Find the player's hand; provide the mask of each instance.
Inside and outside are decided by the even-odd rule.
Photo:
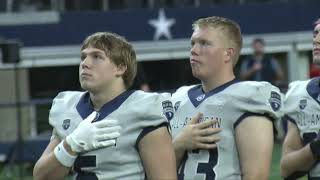
[[[115,138],[119,137],[121,128],[118,124],[117,120],[110,119],[106,119],[96,122],[92,122],[96,116],[96,112],[92,112],[86,119],[84,119],[72,133],[66,137],[66,143],[70,146],[72,151],[79,153],[93,150],[114,145],[116,142]]]
[[[221,139],[218,135],[218,133],[222,130],[219,128],[214,128],[213,125],[218,122],[217,121],[209,120],[210,121],[200,122],[199,124],[199,119],[201,119],[202,115],[203,114],[199,113],[194,117],[192,118],[190,122],[186,125],[174,140],[174,142],[177,148],[185,150],[204,149],[212,149],[217,147],[216,141],[217,142]]]

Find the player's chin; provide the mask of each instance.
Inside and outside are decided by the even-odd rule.
[[[81,83],[80,81],[81,88],[84,90],[89,91],[93,88],[92,87],[88,82],[82,81]]]
[[[320,55],[318,54],[314,54],[313,57],[313,63],[319,65],[320,65]]]

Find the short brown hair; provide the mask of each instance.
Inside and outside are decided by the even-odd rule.
[[[252,44],[259,43],[263,45],[265,45],[265,43],[264,39],[260,38],[255,38],[252,42]]]
[[[110,58],[110,59],[115,65],[120,66],[126,66],[126,70],[122,77],[124,81],[126,88],[129,88],[132,84],[136,75],[137,69],[136,54],[131,44],[123,37],[117,34],[109,32],[98,32],[89,36],[85,39],[81,48],[81,50],[82,50],[90,46],[97,48],[105,52],[106,56]]]
[[[192,24],[193,30],[198,27],[200,28],[207,27],[211,27],[215,29],[219,29],[220,31],[225,37],[228,41],[228,45],[235,49],[235,55],[233,59],[232,58],[233,66],[235,66],[239,58],[241,49],[242,47],[242,38],[240,26],[234,21],[230,19],[222,17],[214,16],[210,17],[208,17],[199,19],[197,20]]]

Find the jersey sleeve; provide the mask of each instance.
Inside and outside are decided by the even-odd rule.
[[[299,107],[298,102],[299,94],[301,87],[301,83],[302,85],[303,81],[294,81],[289,84],[289,88],[285,96],[284,105],[284,112],[286,120],[288,120],[295,124],[296,124],[295,116],[298,112],[297,111],[297,107]]]
[[[61,140],[62,136],[61,138],[62,135],[58,133],[59,131],[59,126],[58,128],[59,121],[58,123],[59,119],[58,118],[61,113],[63,112],[61,108],[59,107],[63,106],[63,104],[64,98],[66,94],[65,92],[61,92],[53,99],[51,108],[49,112],[49,123],[53,128],[52,137],[55,136],[59,137]]]
[[[276,87],[267,82],[253,82],[255,81],[249,82],[242,82],[241,87],[239,87],[239,96],[234,97],[235,104],[238,104],[238,108],[245,113],[251,114],[262,115],[266,116],[272,119],[272,120],[276,120],[280,119],[283,115],[283,111],[284,103],[283,104],[284,95],[280,92],[279,88]]]
[[[53,128],[55,133],[54,134],[61,139],[62,139],[67,135],[67,131],[63,130],[63,124],[66,119],[66,114],[70,114],[70,110],[74,109],[77,103],[83,92],[82,92],[63,91],[65,92],[60,92],[53,100],[51,108],[49,112],[49,123]]]
[[[146,93],[137,103],[141,105],[139,108],[142,113],[140,117],[142,117],[136,122],[138,123],[142,130],[139,134],[137,139],[136,144],[137,145],[143,137],[154,130],[164,126],[169,128],[169,120],[173,118],[174,114],[173,107],[171,100],[171,95],[168,93],[164,93],[160,94],[156,93]]]
[[[139,105],[135,108],[138,108],[141,113],[140,116],[142,120],[141,121],[141,126],[145,127],[150,126],[156,126],[163,123],[167,123],[173,116],[173,108],[172,103],[170,98],[170,94],[166,93],[159,94],[157,93],[145,93],[147,94],[142,97],[141,97],[140,101],[139,101],[135,103]]]

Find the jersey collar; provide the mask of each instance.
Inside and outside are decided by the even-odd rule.
[[[198,85],[192,88],[188,91],[188,96],[190,100],[195,107],[199,106],[204,100],[213,95],[222,91],[226,88],[233,84],[240,82],[238,79],[234,79],[226,83],[221,85],[221,86],[215,88],[206,93],[203,91],[202,86],[203,85]]]
[[[319,77],[311,79],[309,83],[308,84],[306,89],[309,95],[319,104],[320,104],[320,87],[319,82],[320,84],[320,78]]]
[[[135,90],[127,90],[112,100],[103,105],[101,109],[98,111],[99,115],[96,121],[103,119],[118,108],[134,91]],[[79,101],[76,107],[77,110],[80,116],[84,119],[94,111],[94,109],[91,102],[89,92],[85,92]]]

